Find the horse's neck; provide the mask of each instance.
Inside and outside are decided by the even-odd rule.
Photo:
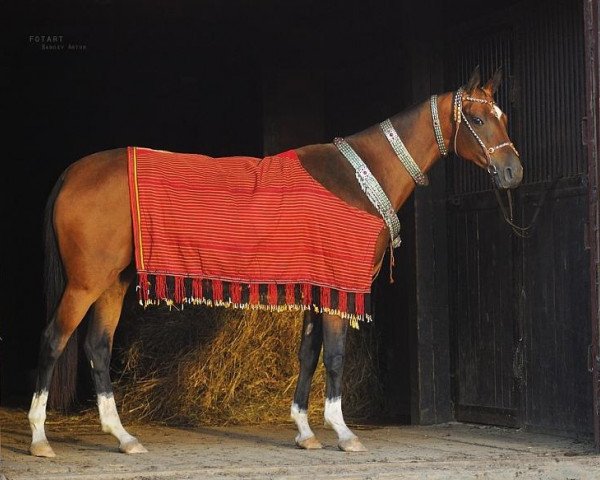
[[[396,210],[398,210],[410,195],[415,187],[415,183],[406,169],[396,155],[378,125],[349,137],[349,141],[361,152],[361,156],[381,185]],[[391,118],[392,124],[421,171],[427,172],[441,156],[434,134],[429,100],[420,104]],[[452,107],[451,94],[444,94],[439,97],[438,107],[443,135],[447,148],[452,134],[451,111]]]

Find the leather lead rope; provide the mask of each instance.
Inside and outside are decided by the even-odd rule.
[[[492,181],[495,196],[504,220],[511,228],[514,234],[522,238],[529,238],[532,232],[542,207],[545,203],[550,192],[554,190],[561,177],[556,177],[545,191],[532,216],[531,220],[527,226],[521,226],[514,223],[513,206],[513,202],[511,190],[507,190],[507,196],[508,210],[502,201],[499,190],[493,180]]]

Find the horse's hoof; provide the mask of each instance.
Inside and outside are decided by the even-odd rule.
[[[340,440],[338,444],[339,449],[345,452],[366,452],[367,448],[359,441],[357,437],[355,437],[345,440]]]
[[[321,443],[320,443],[314,435],[303,440],[300,440],[296,439],[295,443],[298,448],[310,450],[315,449],[322,449],[323,447]]]
[[[56,457],[56,455],[48,442],[49,441],[40,441],[35,443],[31,443],[30,450],[31,455],[39,457],[45,457],[49,458]]]
[[[123,443],[119,446],[119,450],[123,453],[130,454],[147,453],[148,451],[137,439],[133,439],[133,440]]]

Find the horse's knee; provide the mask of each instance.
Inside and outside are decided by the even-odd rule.
[[[340,352],[336,352],[334,353],[325,353],[323,359],[325,367],[328,372],[336,373],[341,371],[343,367],[344,359],[344,354]]]

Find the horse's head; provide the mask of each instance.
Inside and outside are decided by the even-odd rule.
[[[497,89],[501,79],[501,73],[499,69],[484,86],[480,86],[480,69],[476,68],[466,86],[458,90],[454,97],[454,115],[455,125],[454,148],[455,153],[461,157],[471,161],[489,172],[495,185],[500,188],[515,188],[522,182],[523,170],[518,153],[507,133],[507,117],[494,101],[494,94]]]

